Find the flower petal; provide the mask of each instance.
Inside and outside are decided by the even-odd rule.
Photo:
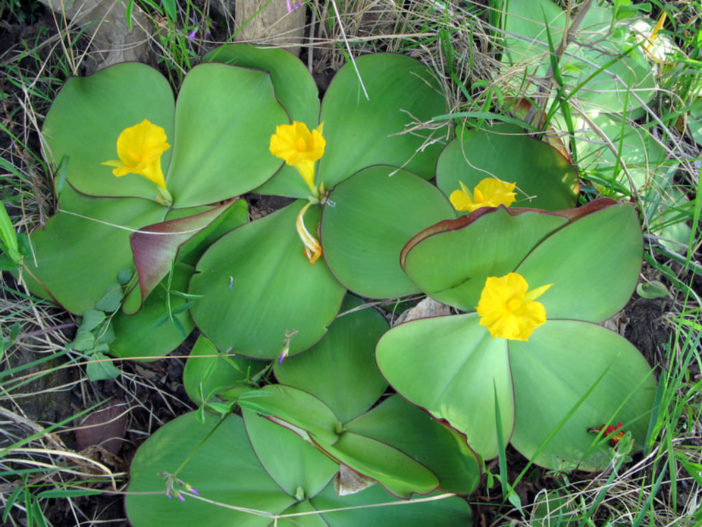
[[[486,327],[493,338],[503,338],[514,340],[526,341],[535,329],[542,325],[546,320],[546,310],[542,303],[532,300],[545,292],[552,285],[542,286],[528,293],[528,283],[520,273],[509,273],[501,277],[487,277],[476,311],[480,317],[480,324]]]

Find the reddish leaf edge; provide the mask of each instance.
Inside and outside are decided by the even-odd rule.
[[[570,223],[588,215],[618,204],[623,203],[608,197],[598,198],[579,207],[557,211],[550,211],[534,208],[509,208],[502,205],[498,207],[485,207],[478,209],[470,214],[462,216],[453,220],[443,220],[421,231],[412,237],[404,246],[400,254],[400,264],[403,270],[406,270],[406,260],[409,253],[413,248],[426,239],[432,236],[464,228],[473,223],[485,215],[493,213],[503,208],[510,216],[517,216],[525,213],[532,212],[563,217]]]
[[[170,271],[172,263],[176,258],[181,247],[214,221],[231,207],[241,197],[237,196],[231,199],[217,204],[208,210],[194,215],[162,222],[143,227],[134,232],[130,236],[130,244],[135,263],[141,296],[141,301],[135,313],[139,311],[145,300],[151,292]]]

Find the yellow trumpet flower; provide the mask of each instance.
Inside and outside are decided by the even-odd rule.
[[[513,192],[516,187],[516,183],[508,183],[493,177],[482,179],[472,192],[460,181],[461,190],[456,190],[452,192],[449,199],[456,210],[472,212],[483,207],[498,207],[499,205],[510,206],[516,199],[516,194]]]
[[[326,142],[322,134],[323,125],[321,124],[315,130],[310,131],[305,123],[295,121],[289,125],[280,125],[276,127],[276,132],[271,136],[269,150],[275,156],[284,160],[287,165],[294,166],[300,174],[315,198],[319,198],[319,191],[314,182],[315,174],[315,164],[324,154]]]
[[[528,292],[528,284],[526,280],[521,274],[512,272],[503,277],[487,277],[476,311],[480,317],[480,324],[486,327],[493,338],[503,338],[514,340],[527,341],[533,331],[546,322],[546,311],[544,305],[535,300],[545,293],[553,284],[548,284]]]
[[[122,177],[128,174],[135,174],[143,176],[157,185],[164,201],[169,201],[170,199],[161,165],[161,158],[163,153],[170,148],[164,128],[154,124],[145,118],[141,123],[123,130],[117,140],[117,154],[120,160],[109,160],[101,164],[113,167],[113,176]]]

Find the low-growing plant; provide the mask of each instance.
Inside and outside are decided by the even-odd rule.
[[[466,499],[477,487],[488,459],[503,456],[508,442],[532,463],[552,470],[602,470],[626,453],[650,447],[657,389],[653,370],[632,344],[599,324],[625,306],[638,281],[643,249],[638,210],[618,192],[627,186],[616,169],[595,187],[608,196],[577,207],[581,181],[565,147],[526,136],[516,119],[473,127],[453,127],[441,83],[429,69],[409,57],[383,53],[362,56],[338,71],[320,102],[315,82],[300,61],[283,50],[231,44],[214,50],[185,75],[176,100],[165,78],[147,66],[125,63],[66,83],[47,116],[43,129],[59,212],[32,234],[31,259],[0,214],[1,249],[35,294],[54,300],[83,319],[71,347],[91,358],[91,379],[120,375],[106,356],[155,358],[174,350],[196,326],[201,333],[189,356],[182,382],[198,409],[165,425],[141,446],[131,466],[126,509],[132,525],[315,525],[467,525],[473,520]],[[545,27],[526,22],[525,3],[511,2],[501,18],[509,34],[502,60],[514,64],[532,52],[518,36],[546,39],[550,62],[539,65],[564,79],[554,98],[539,92],[523,107],[544,117],[545,125],[574,126],[567,108],[575,93],[610,113],[596,123],[585,113],[587,123],[619,145],[619,156],[578,148],[578,159],[594,159],[588,174],[609,173],[606,164],[622,165],[634,189],[644,189],[652,177],[621,155],[636,133],[622,124],[652,96],[656,83],[635,39],[618,22],[626,14],[597,6],[581,21],[594,36],[615,28],[614,49],[561,63],[556,45],[566,30],[561,9],[544,0]],[[454,313],[388,326],[387,315],[369,303],[423,294],[451,307]],[[281,196],[295,200],[276,212],[248,222],[247,193]],[[639,91],[632,100],[624,87],[601,95],[598,77],[611,66]],[[651,145],[646,155],[664,154]],[[560,500],[556,491],[543,500]]]

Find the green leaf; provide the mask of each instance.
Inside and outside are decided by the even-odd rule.
[[[287,50],[279,48],[265,47],[257,47],[247,44],[237,43],[222,46],[210,52],[203,58],[203,62],[218,62],[245,68],[258,69],[266,71],[270,74],[276,95],[282,105],[289,114],[290,119],[306,123],[310,129],[317,126],[320,104],[317,86],[304,63]]]
[[[287,114],[276,99],[270,75],[265,72],[212,63],[198,65],[187,74],[179,93],[175,115],[175,136],[173,140],[173,159],[167,175],[167,183],[174,200],[174,206],[179,208],[205,205],[228,199],[251,190],[270,178],[280,168],[280,160],[271,155],[268,149],[270,137],[275,131],[276,125],[289,122]]]
[[[434,490],[438,484],[436,476],[424,466],[394,446],[344,429],[332,411],[316,397],[295,388],[279,385],[269,385],[259,390],[243,394],[239,401],[241,406],[271,417],[305,437],[300,429],[309,433],[310,439],[321,449],[333,458],[368,477],[375,479],[392,493],[402,497],[408,497],[414,492],[423,494]]]
[[[298,201],[279,211],[236,229],[216,242],[203,256],[191,281],[189,292],[198,296],[192,309],[193,318],[200,329],[220,350],[233,349],[236,353],[257,358],[278,358],[289,343],[289,354],[293,355],[310,347],[320,340],[339,309],[345,289],[334,279],[323,260],[311,265],[303,254],[303,245],[295,229],[296,216],[305,202]],[[318,220],[318,209],[312,208],[306,212],[305,221],[308,228],[313,233]]]
[[[80,327],[82,330],[90,332],[101,324],[105,320],[106,316],[105,312],[101,310],[89,309],[83,314],[83,318],[81,322]]]
[[[273,527],[328,527],[329,525],[307,499],[296,503],[281,513],[281,517]],[[303,495],[298,499],[304,499]]]
[[[690,133],[697,144],[702,144],[702,99],[696,99],[690,109],[689,114],[689,120]]]
[[[372,438],[396,447],[435,473],[439,480],[440,488],[445,491],[469,496],[481,479],[477,456],[468,448],[465,437],[431,418],[427,413],[409,403],[399,395],[393,395],[382,402],[367,413],[346,424],[345,429],[356,434]]]
[[[166,288],[169,277],[166,277],[147,299],[138,313],[129,315],[120,310],[113,316],[111,325],[115,334],[115,339],[110,345],[110,354],[116,357],[152,360],[160,357],[172,351],[181,344],[192,330],[194,325],[188,311],[179,309],[187,304],[187,299],[171,294],[170,305],[174,321],[168,316],[167,292]],[[185,290],[194,270],[191,266],[176,263],[171,284],[172,291]],[[164,323],[159,325],[158,321],[163,318]]]
[[[641,264],[643,244],[635,207],[628,204],[619,204],[587,215],[555,233],[538,245],[516,269],[527,281],[532,289],[547,284],[554,284],[539,300],[545,306],[548,318],[565,318],[599,322],[616,313],[629,300],[637,282]]]
[[[324,450],[340,462],[365,475],[376,480],[391,493],[399,497],[408,498],[414,493],[425,494],[436,489],[439,483],[438,478],[426,467],[392,445],[358,434],[344,432],[333,445],[324,443],[320,445]]]
[[[146,527],[165,524],[175,527],[198,525],[234,525],[248,527],[269,526],[273,517],[253,513],[242,509],[261,510],[270,515],[282,512],[296,500],[285,494],[263,469],[249,443],[241,418],[231,414],[221,422],[213,416],[205,415],[205,424],[199,424],[194,413],[188,413],[162,427],[141,446],[130,467],[130,483],[126,500],[126,509],[129,522],[135,527]],[[175,498],[169,500],[165,494],[165,483],[159,472],[175,473],[186,460],[176,477],[192,486],[205,498],[231,506],[224,507],[204,502],[189,496],[183,503]]]
[[[480,326],[477,314],[421,319],[397,326],[385,334],[378,343],[376,355],[380,371],[397,391],[415,405],[422,407],[438,419],[445,419],[452,426],[467,436],[468,443],[478,453],[486,459],[497,455],[497,444],[493,385],[499,398],[502,421],[501,425],[505,437],[509,437],[512,429],[514,404],[506,343],[505,339],[493,339],[484,327]]]
[[[121,372],[110,360],[107,356],[101,353],[93,353],[86,367],[86,373],[90,381],[94,382],[102,380],[114,379],[120,376]]]
[[[474,130],[461,130],[458,137],[448,144],[439,157],[437,168],[437,185],[448,197],[454,190],[461,190],[459,181],[471,190],[484,178],[494,177],[509,183],[516,183],[517,200],[510,206],[537,208],[551,211],[574,207],[579,188],[577,169],[560,153],[547,143],[539,141],[527,135],[522,128],[509,124],[498,124]]]
[[[77,489],[60,489],[52,489],[39,492],[36,496],[38,498],[72,498],[86,496],[92,496],[102,494],[101,490]]]
[[[386,527],[454,527],[458,526],[469,527],[473,524],[471,511],[465,500],[457,497],[446,497],[435,501],[422,501],[423,498],[430,500],[432,496],[416,498],[416,500],[408,500],[396,506],[365,507],[372,503],[397,503],[397,499],[394,499],[378,486],[373,486],[353,495],[338,497],[330,484],[322,493],[311,500],[314,507],[321,511],[333,510],[333,512],[323,512],[322,517],[331,527],[356,527],[364,525],[374,525]]]
[[[618,38],[611,32],[613,13],[610,6],[593,6],[588,9],[573,40],[579,44],[568,46],[559,66],[565,84],[564,95],[568,96],[577,88],[576,100],[583,106],[594,112],[624,112],[641,107],[641,103],[628,92],[635,90],[644,103],[654,96],[655,83],[651,66],[647,62],[630,29],[631,19],[618,21],[614,31],[620,30],[626,38]],[[573,20],[551,0],[534,0],[530,2],[523,1],[510,1],[507,5],[505,29],[507,33],[505,40],[503,60],[509,64],[525,63],[537,65],[536,71],[531,73],[537,77],[544,75],[550,62],[547,28],[552,42],[560,43],[563,37],[564,26]]]
[[[663,177],[668,167],[664,164],[666,157],[665,149],[654,139],[649,131],[643,126],[633,126],[627,122],[622,123],[623,117],[604,114],[599,114],[587,123],[578,124],[584,130],[576,143],[578,151],[578,161],[583,170],[596,177],[600,187],[610,195],[622,195],[627,196],[636,191],[644,189],[655,189],[662,184],[658,181]],[[605,144],[600,134],[605,135],[612,144]],[[631,177],[631,181],[624,171],[624,165]],[[596,133],[594,127],[600,132]]]
[[[355,58],[358,74],[350,63],[338,71],[327,90],[322,105],[320,120],[324,125],[324,135],[327,144],[325,153],[319,163],[318,178],[329,189],[359,170],[375,164],[391,165],[403,168],[427,179],[433,177],[440,144],[433,144],[420,151],[426,140],[430,142],[439,138],[438,132],[427,129],[408,130],[419,123],[429,121],[434,116],[446,113],[445,101],[440,88],[430,70],[414,60],[404,56],[389,54],[374,54]],[[359,74],[369,98],[365,97]]]
[[[116,148],[117,138],[124,129],[135,125],[146,119],[165,129],[170,145],[173,141],[174,97],[167,80],[153,68],[140,63],[124,63],[106,68],[88,77],[69,79],[56,98],[46,118],[42,132],[49,149],[49,157],[55,164],[65,156],[68,160],[66,173],[68,182],[81,193],[98,196],[130,196],[154,199],[157,193],[155,185],[142,176],[132,174],[119,178],[114,177],[110,167],[100,165],[105,161],[118,159]],[[164,173],[171,157],[172,149],[165,152],[161,160]]]
[[[90,330],[84,329],[79,327],[75,337],[71,344],[71,348],[77,351],[81,351],[85,352],[90,351],[95,347],[96,339],[94,334]]]
[[[304,390],[319,398],[334,411],[341,421],[347,421],[367,410],[380,396],[386,390],[387,384],[376,368],[374,351],[376,343],[381,334],[389,328],[384,318],[374,308],[367,308],[338,317],[330,326],[328,332],[322,340],[308,351],[286,359],[273,367],[278,382]],[[354,296],[347,296],[341,308],[342,313],[357,307],[364,303]]]
[[[164,9],[164,11],[170,20],[174,22],[177,21],[177,17],[176,2],[175,0],[161,0],[161,3]]]
[[[295,496],[299,489],[303,491],[303,497],[307,498],[317,495],[330,481],[338,469],[338,464],[321,454],[314,446],[301,440],[293,431],[274,423],[250,410],[243,410],[243,414],[246,429],[255,452],[266,471],[281,487],[288,495]]]
[[[278,48],[259,48],[246,44],[237,43],[223,46],[212,51],[204,57],[204,61],[220,62],[247,68],[262,69],[270,73],[276,95],[292,120],[306,123],[310,130],[318,126],[320,103],[317,85],[304,64],[296,57],[286,50]],[[273,178],[257,189],[256,193],[290,196],[305,198],[309,193],[308,188],[293,166],[283,165]]]
[[[210,223],[182,246],[178,252],[178,261],[184,263],[195,266],[202,255],[215,241],[225,234],[249,221],[249,213],[247,201],[240,199],[230,205]],[[172,209],[168,214],[166,220],[172,220],[182,218],[207,211],[213,208],[208,206],[194,209]]]
[[[553,469],[567,467],[589,470],[601,470],[610,462],[612,451],[608,441],[601,441],[597,447],[592,446],[596,435],[589,433],[589,429],[622,421],[624,431],[631,432],[638,445],[643,445],[656,392],[656,384],[651,370],[643,356],[627,341],[615,333],[595,325],[572,320],[550,320],[532,334],[528,342],[509,341],[509,358],[514,382],[515,426],[512,442],[513,446],[529,459],[542,466]],[[539,449],[548,436],[604,373],[604,376],[565,424],[543,449]]]
[[[125,312],[132,314],[137,307],[141,307],[142,303],[156,286],[170,271],[181,247],[214,222],[232,206],[232,202],[225,202],[201,212],[173,219],[144,227],[131,234],[130,243],[139,279],[139,289],[132,292],[132,295],[140,293],[142,302],[132,300],[125,302]]]
[[[121,284],[116,283],[108,285],[105,294],[95,305],[96,309],[100,310],[107,313],[111,313],[119,309],[124,295]]]
[[[429,525],[440,527],[471,526],[470,508],[463,499],[452,497],[429,501],[415,500],[397,505],[397,500],[377,485],[353,495],[338,497],[331,482],[319,494],[310,495],[309,490],[318,485],[305,486],[305,478],[320,480],[321,467],[328,464],[328,460],[304,446],[301,439],[290,433],[274,433],[275,439],[266,434],[255,434],[251,441],[263,441],[264,447],[283,471],[286,465],[290,473],[301,478],[294,497],[286,493],[266,472],[248,441],[241,418],[232,414],[220,423],[216,418],[206,415],[203,424],[198,423],[196,413],[189,413],[165,425],[141,446],[131,466],[129,493],[126,500],[127,515],[131,525],[139,527],[167,524],[174,527],[235,525],[245,527],[317,525],[323,520],[332,527],[355,527],[361,525],[381,525],[391,527],[417,527]],[[165,497],[165,481],[159,473],[175,474],[179,480],[193,486],[204,499],[217,503],[207,503],[185,493],[185,502]],[[315,468],[315,479],[305,474],[306,466],[297,464],[309,459]],[[311,517],[301,516],[280,517],[285,514],[321,511]],[[295,478],[283,474],[290,489]],[[277,444],[281,446],[281,454],[276,455],[273,447]],[[182,486],[176,485],[175,490],[183,490]]]
[[[252,410],[266,416],[274,416],[288,423],[294,427],[301,428],[307,431],[325,444],[334,444],[338,438],[337,434],[341,424],[337,417],[330,408],[317,398],[306,392],[290,387],[279,385],[268,385],[258,390],[247,392],[240,397],[239,403],[242,408]]]
[[[466,311],[475,310],[487,276],[501,276],[513,270],[533,248],[549,234],[568,223],[566,218],[538,212],[517,212],[500,207],[496,209],[486,209],[469,216],[464,216],[452,222],[446,222],[430,227],[413,238],[403,249],[401,263],[409,277],[426,293],[437,300]]]
[[[360,295],[373,298],[398,297],[418,292],[417,286],[411,282],[402,270],[399,263],[400,252],[405,243],[417,232],[442,220],[455,218],[455,212],[446,198],[434,187],[419,177],[407,171],[380,166],[362,170],[338,186],[330,195],[324,209],[322,223],[322,243],[325,259],[337,279],[351,290]]]
[[[115,281],[115,277],[124,269],[134,265],[129,244],[130,231],[163,219],[165,209],[153,202],[140,199],[102,199],[90,198],[79,194],[67,185],[60,197],[61,210],[48,221],[43,229],[37,229],[32,234],[32,242],[35,248],[36,266],[33,258],[26,259],[25,264],[32,274],[26,273],[25,277],[32,292],[44,297],[47,289],[54,299],[69,311],[80,314],[95,306],[96,302],[104,296],[106,288]],[[35,276],[40,282],[36,283],[31,275]]]
[[[651,282],[641,283],[637,285],[636,290],[637,294],[643,298],[651,299],[668,297],[669,293],[667,288],[662,282],[658,281],[653,281]]]
[[[127,268],[120,270],[118,274],[117,279],[120,284],[124,286],[125,285],[130,281],[133,275],[133,269],[129,268]]]
[[[5,207],[4,202],[0,199],[0,247],[14,263],[18,263],[22,260],[22,255],[19,250],[17,235]]]
[[[185,366],[183,374],[183,384],[188,395],[196,404],[203,404],[203,397],[216,401],[217,398],[212,399],[214,395],[227,400],[235,399],[244,391],[251,389],[251,384],[246,382],[268,364],[265,362],[252,360],[232,354],[225,354],[220,352],[211,341],[201,335],[195,343]]]

